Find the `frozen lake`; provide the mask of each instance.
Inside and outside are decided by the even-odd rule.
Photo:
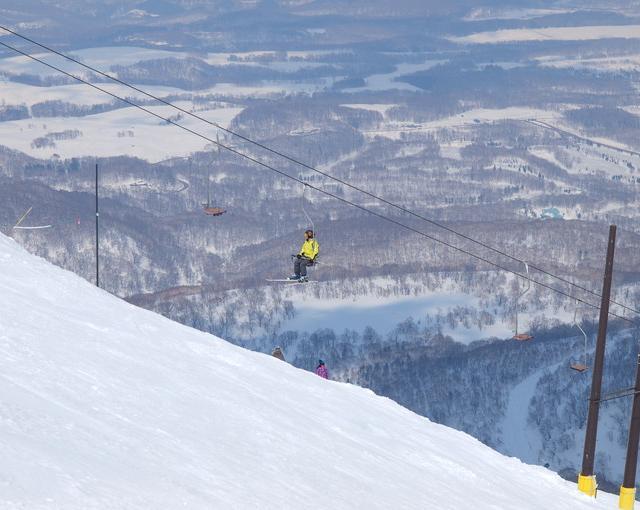
[[[294,299],[295,317],[284,322],[279,331],[294,331],[311,333],[324,328],[332,329],[338,334],[347,329],[361,331],[368,326],[374,328],[380,335],[384,336],[391,332],[398,324],[410,318],[424,326],[424,319],[428,316],[445,315],[457,307],[477,308],[479,304],[476,298],[465,293],[448,291],[449,292],[432,292],[424,295],[386,298],[370,296],[362,296],[357,301],[344,299],[328,300],[316,300]],[[466,327],[460,323],[453,328],[447,323],[442,324],[441,329],[442,333],[451,337],[456,341],[467,344],[477,340],[495,337],[509,339],[513,334],[512,325],[498,320],[492,325],[480,327],[474,323]]]
[[[362,330],[367,326],[371,326],[382,334],[388,333],[399,323],[412,316],[416,321],[424,318],[427,314],[446,313],[451,308],[473,304],[473,299],[463,294],[432,294],[432,295],[400,299],[357,302],[342,300],[320,303],[308,303],[304,302],[296,306],[296,316],[283,324],[282,330],[313,331],[324,328],[330,328],[338,332],[348,329]]]

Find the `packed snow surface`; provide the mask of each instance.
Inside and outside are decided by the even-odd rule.
[[[358,387],[325,380],[266,355],[246,351],[210,335],[183,326],[115,298],[74,275],[28,254],[10,239],[0,235],[0,445],[0,508],[7,509],[315,509],[507,509],[575,509],[614,508],[615,497],[603,495],[595,502],[579,494],[575,485],[544,469],[526,465],[513,458],[504,457],[465,434],[430,422],[391,401]]]

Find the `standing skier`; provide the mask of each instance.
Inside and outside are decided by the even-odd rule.
[[[298,254],[295,256],[294,267],[294,274],[288,280],[300,281],[303,282],[308,281],[307,276],[307,267],[314,264],[319,253],[319,243],[314,238],[314,234],[313,230],[309,229],[304,232],[305,239]]]
[[[316,368],[316,375],[317,375],[325,379],[329,379],[329,374],[328,369],[327,369],[323,360],[319,360],[318,365]]]

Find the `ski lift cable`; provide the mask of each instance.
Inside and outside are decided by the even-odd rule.
[[[211,171],[211,166],[214,164],[214,158],[212,158],[211,163],[207,167],[207,208],[211,207],[211,195],[210,191]],[[215,160],[219,160],[219,155],[220,151],[219,140],[218,134],[216,132],[216,142],[217,156]]]
[[[300,178],[289,174],[254,157],[230,146],[226,145],[192,129],[136,103],[132,100],[118,95],[28,53],[4,42],[0,41],[1,46],[13,51],[84,84],[157,118],[168,124],[173,125],[187,132],[230,152],[255,164],[296,182],[307,186],[312,189],[343,203],[349,205],[369,214],[454,250],[485,263],[495,268],[515,275],[541,287],[573,300],[580,302],[594,309],[600,309],[599,305],[587,301],[562,290],[511,269],[489,259],[449,242],[434,236],[386,215],[337,195],[319,187],[305,182]],[[611,316],[635,325],[637,324],[633,319],[608,311]]]
[[[635,387],[631,387],[626,389],[620,390],[607,395],[598,400],[599,403],[635,395],[640,393],[635,391]]]
[[[4,26],[0,25],[0,29],[89,70],[114,82],[125,86],[191,117],[206,123],[233,136],[241,139],[271,153],[312,171],[394,208],[482,247],[516,262],[523,263],[522,259],[458,231],[441,223],[365,190],[344,180],[318,169],[295,158],[205,118],[135,86],[107,73],[93,67],[19,33]],[[566,278],[562,277],[533,264],[529,264],[530,268],[582,291],[601,299],[601,294],[586,287],[575,283]],[[640,311],[622,303],[610,299],[609,302],[635,314],[640,314]],[[16,49],[3,43],[6,48],[22,53]]]
[[[572,362],[570,366],[573,369],[579,372],[584,372],[588,369],[587,360],[588,339],[588,335],[577,321],[578,303],[576,303],[576,307],[574,311],[573,323],[579,330],[583,336],[583,363],[576,362]]]

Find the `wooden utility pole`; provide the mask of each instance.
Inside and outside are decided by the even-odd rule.
[[[620,489],[619,504],[619,508],[623,510],[633,510],[634,506],[636,489],[635,488],[638,451],[640,436],[640,356],[639,354],[637,364],[636,376],[631,419],[629,430],[628,444],[623,483]]]
[[[609,237],[601,302],[598,334],[594,362],[591,390],[583,455],[582,467],[578,481],[578,486],[580,491],[592,497],[596,497],[597,485],[594,470],[594,465],[602,381],[604,364],[606,339],[614,261],[616,234],[616,225],[610,225]]]

